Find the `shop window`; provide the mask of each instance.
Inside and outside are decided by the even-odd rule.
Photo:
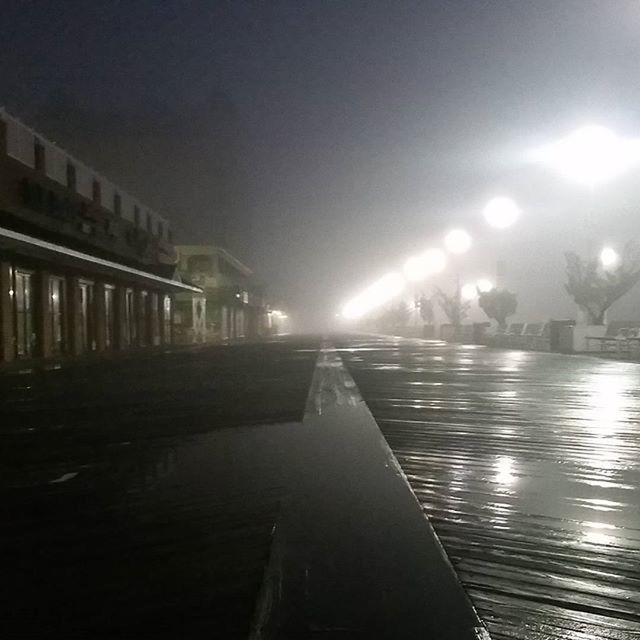
[[[172,317],[172,301],[170,295],[165,295],[163,301],[163,340],[165,344],[171,344]]]
[[[134,204],[133,216],[134,214],[134,224],[136,228],[140,227],[140,210],[138,206]]]
[[[51,346],[53,354],[58,354],[63,353],[65,349],[64,302],[64,278],[52,276],[49,280],[49,301],[51,340]]]
[[[130,347],[136,345],[137,334],[135,310],[135,301],[133,289],[127,289],[125,293],[124,338],[125,345]]]
[[[93,283],[87,282],[79,282],[78,308],[77,311],[78,317],[79,345],[81,352],[96,350],[95,329],[94,300],[94,288]]]
[[[115,192],[114,196],[113,207],[114,214],[118,216],[119,218],[122,214],[122,199],[120,194]]]
[[[149,344],[155,346],[159,345],[159,326],[160,314],[158,294],[155,291],[149,294],[148,312],[149,316],[148,320]]]
[[[33,355],[35,340],[35,336],[34,331],[32,274],[27,272],[16,270],[14,274],[13,290],[14,312],[16,331],[16,356],[19,358],[26,358]]]
[[[105,325],[105,348],[113,348],[115,341],[115,309],[114,305],[115,291],[113,286],[105,285],[104,292],[104,303]]]

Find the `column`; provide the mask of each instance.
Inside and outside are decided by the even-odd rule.
[[[96,351],[103,351],[106,347],[106,320],[105,297],[105,286],[103,281],[96,281],[94,285],[94,319],[96,346]]]
[[[0,361],[7,362],[14,360],[15,356],[15,329],[14,324],[13,301],[11,294],[13,284],[11,280],[11,267],[10,263],[4,261],[0,263]]]
[[[149,341],[150,346],[157,346],[160,344],[159,331],[159,322],[158,301],[159,297],[158,293],[154,291],[150,291],[148,294],[147,309],[147,317]]]
[[[52,331],[50,310],[49,287],[49,272],[45,270],[38,270],[34,275],[34,330],[36,335],[35,356],[45,358],[52,356]]]
[[[128,328],[126,325],[126,298],[125,300],[126,290],[124,286],[117,285],[114,290],[114,350],[125,350],[128,346]]]
[[[80,305],[79,278],[75,276],[72,276],[67,279],[67,300],[66,309],[69,345],[69,354],[77,355],[82,352],[81,341],[81,331],[80,324],[81,320],[79,311]]]
[[[165,292],[159,292],[157,296],[157,302],[156,311],[159,321],[158,332],[159,340],[159,344],[166,344],[167,342],[165,333],[164,314],[164,302]]]

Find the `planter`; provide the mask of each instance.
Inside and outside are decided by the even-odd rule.
[[[607,329],[606,325],[593,325],[578,323],[573,327],[573,350],[577,352],[600,351],[598,345],[590,344],[586,337],[604,337]]]

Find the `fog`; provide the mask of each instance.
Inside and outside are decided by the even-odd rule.
[[[582,224],[585,207],[594,207],[597,239],[617,245],[639,235],[637,173],[629,173],[589,194],[549,170],[527,162],[527,151],[587,123],[603,124],[626,136],[640,135],[640,87],[636,79],[640,45],[640,13],[636,2],[543,1],[524,3],[460,1],[456,2],[241,3],[175,2],[36,4],[5,1],[0,36],[0,102],[170,217],[179,242],[205,241],[226,245],[249,264],[275,300],[293,315],[299,328],[327,327],[345,300],[381,274],[401,266],[408,255],[439,242],[450,225],[467,225],[474,238],[474,248],[457,265],[461,278],[493,277],[498,253],[507,263],[506,285],[519,295],[518,317],[527,320],[572,316],[575,308],[563,289],[564,250],[585,248]],[[500,238],[483,227],[480,212],[487,198],[503,193],[516,199],[524,211],[518,224]],[[615,305],[611,316],[635,318],[638,297],[631,294]],[[445,287],[454,281],[451,268],[433,283]]]

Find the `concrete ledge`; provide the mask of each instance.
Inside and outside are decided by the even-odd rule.
[[[461,585],[435,533],[341,359],[333,349],[325,348],[319,355],[303,423],[296,468],[291,470],[293,488],[276,528],[270,562],[261,594],[252,639],[323,638],[412,639],[421,638],[468,640],[489,637]]]

